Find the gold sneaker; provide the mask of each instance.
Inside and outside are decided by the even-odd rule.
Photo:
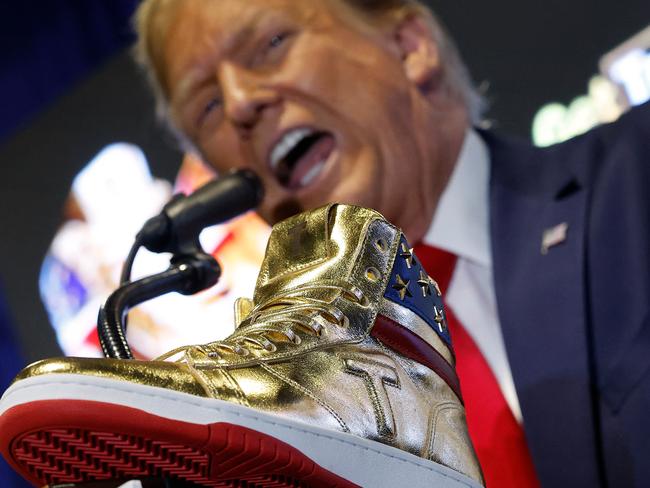
[[[154,361],[64,358],[36,362],[22,372],[0,400],[0,449],[11,465],[33,484],[162,477],[215,487],[482,487],[482,476],[466,430],[465,417],[439,291],[421,267],[401,232],[374,211],[345,205],[331,205],[290,218],[273,228],[253,300],[240,299],[236,308],[237,330],[224,341],[180,348]]]

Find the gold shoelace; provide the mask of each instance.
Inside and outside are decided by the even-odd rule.
[[[301,340],[296,328],[320,337],[324,328],[329,325],[348,327],[349,318],[337,307],[333,303],[340,297],[357,304],[367,305],[367,299],[359,288],[347,282],[328,280],[303,285],[280,293],[265,302],[255,306],[233,335],[224,340],[201,345],[182,346],[160,356],[155,360],[165,360],[183,353],[175,362],[185,362],[192,366],[194,362],[192,353],[199,353],[214,359],[223,358],[219,351],[225,351],[244,356],[250,355],[250,347],[274,353],[277,349],[275,343],[280,341],[292,343],[296,345],[300,344]],[[321,290],[333,290],[339,292],[331,302],[305,296],[307,293]]]

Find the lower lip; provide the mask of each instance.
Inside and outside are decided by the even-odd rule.
[[[308,187],[315,183],[319,178],[327,165],[331,156],[335,149],[336,143],[334,137],[328,134],[322,137],[297,164],[293,171],[289,182],[287,186],[292,190],[296,190]]]

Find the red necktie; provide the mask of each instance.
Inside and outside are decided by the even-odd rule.
[[[538,488],[540,485],[535,472],[522,427],[515,419],[488,364],[473,340],[455,316],[450,308],[446,306],[446,315],[457,361],[456,368],[461,384],[461,389],[464,400],[469,433],[472,440],[485,477],[487,488]],[[444,293],[447,289],[456,263],[456,256],[445,251],[419,243],[414,250],[422,265],[431,277],[437,281]]]

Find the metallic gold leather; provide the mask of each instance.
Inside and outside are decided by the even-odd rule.
[[[78,374],[120,380],[126,380],[133,383],[155,386],[200,396],[206,396],[207,392],[196,379],[187,366],[175,363],[163,362],[127,361],[110,359],[80,358],[69,357],[48,359],[36,362],[28,366],[16,376],[15,382],[32,377],[50,374]]]
[[[254,306],[252,299],[241,297],[236,299],[234,306],[234,318],[236,326],[237,327],[249,316]]]
[[[467,433],[463,407],[449,386],[430,369],[395,352],[371,336],[370,331],[378,311],[400,322],[424,338],[453,364],[453,357],[447,347],[418,316],[396,304],[388,305],[383,297],[402,234],[375,211],[344,205],[330,205],[291,218],[275,226],[272,232],[252,303],[244,300],[238,307],[238,329],[225,340],[203,345],[180,348],[151,362],[68,358],[42,361],[26,368],[16,380],[53,373],[71,373],[104,377],[165,388],[200,396],[223,399],[294,420],[353,434],[398,448],[445,465],[482,483],[482,475]]]

